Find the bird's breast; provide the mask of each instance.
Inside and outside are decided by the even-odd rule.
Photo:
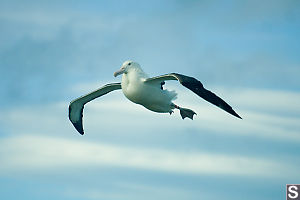
[[[127,76],[123,76],[121,86],[122,84],[122,90],[125,96],[131,101],[135,103],[136,103],[140,104],[143,100],[144,96],[144,90],[143,85],[144,85],[142,81],[137,79],[129,79],[129,77]]]

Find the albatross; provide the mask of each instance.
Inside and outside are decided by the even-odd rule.
[[[82,135],[84,134],[83,125],[82,121],[84,105],[89,102],[112,91],[121,89],[126,98],[135,103],[143,106],[147,109],[154,112],[172,114],[174,109],[179,109],[182,119],[189,118],[193,120],[193,116],[197,114],[191,109],[181,107],[172,102],[177,98],[177,93],[174,91],[170,91],[163,88],[165,81],[171,80],[175,80],[202,98],[238,118],[242,119],[232,108],[229,104],[212,92],[204,88],[202,83],[195,78],[176,73],[171,73],[154,77],[148,77],[137,62],[131,61],[125,61],[119,70],[114,73],[115,77],[122,75],[122,81],[117,83],[110,83],[86,95],[80,97],[72,101],[69,106],[69,118],[72,123],[78,132]]]

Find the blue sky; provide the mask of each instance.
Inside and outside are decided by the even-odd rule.
[[[5,199],[97,199],[102,200],[131,199],[273,199],[285,199],[285,185],[289,183],[299,183],[300,122],[300,11],[300,2],[291,0],[263,1],[149,1],[6,1],[0,0],[0,63],[1,75],[0,83],[1,103],[0,128],[0,196]],[[71,100],[111,82],[119,82],[120,78],[114,78],[113,73],[128,59],[137,61],[150,76],[172,72],[176,72],[196,77],[208,88],[226,100],[244,119],[238,120],[186,90],[176,82],[168,82],[166,86],[178,92],[177,104],[193,109],[197,114],[194,120],[182,120],[176,111],[172,116],[154,113],[130,102],[119,92],[111,93],[86,105],[84,112],[84,126],[86,135],[80,136],[67,119],[68,105]]]

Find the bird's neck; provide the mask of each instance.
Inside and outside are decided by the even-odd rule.
[[[135,68],[133,69],[132,69],[126,73],[123,74],[122,79],[122,84],[123,86],[127,85],[128,87],[128,85],[133,83],[134,84],[139,83],[137,82],[142,82],[142,80],[147,78],[148,77],[141,68]]]

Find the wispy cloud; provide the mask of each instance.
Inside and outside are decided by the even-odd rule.
[[[262,156],[253,157],[240,154],[207,153],[202,148],[191,152],[179,151],[173,148],[164,148],[142,147],[136,144],[132,147],[122,144],[104,143],[81,141],[70,139],[63,133],[63,138],[57,135],[63,131],[69,133],[76,132],[67,119],[67,109],[68,103],[59,103],[59,104],[20,108],[13,110],[7,110],[0,118],[0,123],[5,124],[5,128],[14,133],[14,137],[1,138],[0,145],[2,150],[0,156],[2,161],[1,172],[26,169],[33,170],[54,170],[67,168],[71,165],[78,167],[95,167],[108,166],[125,167],[185,174],[221,174],[245,176],[281,177],[280,172],[289,171],[291,176],[297,170],[291,165],[282,163],[278,160],[269,160]],[[220,96],[226,93],[226,99],[232,99],[237,111],[244,117],[244,121],[236,119],[214,106],[204,102],[195,95],[187,91],[179,90],[180,94],[178,100],[186,106],[195,110],[198,114],[194,121],[181,120],[179,116],[172,116],[150,112],[145,109],[126,100],[121,93],[112,93],[86,105],[84,116],[85,132],[91,136],[99,130],[103,133],[107,132],[116,136],[121,134],[132,134],[141,135],[143,130],[150,132],[158,129],[152,127],[160,127],[160,131],[167,132],[178,130],[192,129],[200,133],[206,130],[221,134],[226,134],[259,138],[269,140],[277,140],[295,143],[300,143],[298,115],[299,104],[293,99],[300,94],[290,92],[251,90],[227,91],[223,89],[215,89]],[[291,116],[281,114],[287,110]],[[261,101],[261,105],[257,99],[258,96]],[[115,126],[122,127],[116,130]],[[34,126],[26,126],[31,123]],[[48,136],[51,132],[53,137]],[[77,89],[82,91],[82,87]]]
[[[84,167],[97,168],[105,166],[124,167],[135,168],[147,170],[162,171],[174,173],[193,174],[197,175],[206,174],[217,175],[215,174],[246,176],[273,177],[281,177],[282,172],[289,171],[290,175],[297,171],[293,167],[272,161],[256,158],[197,152],[192,153],[180,152],[158,149],[151,149],[135,148],[105,144],[88,142],[81,142],[59,138],[32,136],[29,135],[25,136],[20,136],[1,139],[0,143],[2,150],[0,155],[2,162],[1,167],[1,173],[28,170],[47,170],[66,170],[71,167],[80,168]]]
[[[176,103],[181,106],[191,108],[198,114],[193,121],[187,120],[182,120],[177,112],[170,116],[167,114],[159,114],[151,112],[139,105],[134,104],[126,99],[123,95],[121,91],[115,91],[85,105],[83,122],[86,133],[99,132],[99,125],[101,128],[101,132],[113,132],[118,134],[119,129],[115,129],[116,125],[123,128],[125,132],[132,127],[132,123],[135,123],[135,130],[131,130],[130,133],[141,134],[138,132],[145,131],[153,132],[154,127],[159,126],[161,131],[168,132],[175,130],[193,129],[201,133],[206,130],[215,132],[215,133],[245,136],[271,140],[280,140],[288,142],[300,142],[300,133],[299,117],[300,106],[297,100],[300,96],[298,92],[287,92],[267,90],[258,90],[243,88],[235,90],[221,89],[216,88],[212,90],[226,100],[244,119],[240,120],[235,118],[218,108],[205,101],[189,91],[182,89],[177,90],[179,94]],[[71,125],[67,118],[68,113],[68,102],[62,102],[57,104],[21,107],[4,111],[0,118],[0,122],[12,132],[42,134],[38,132],[48,133],[59,132],[55,127],[60,127],[61,130],[69,131],[73,130]],[[84,89],[76,87],[79,96],[84,94],[96,88],[94,83],[90,86],[85,86]],[[29,123],[40,121],[32,126],[28,126]]]

